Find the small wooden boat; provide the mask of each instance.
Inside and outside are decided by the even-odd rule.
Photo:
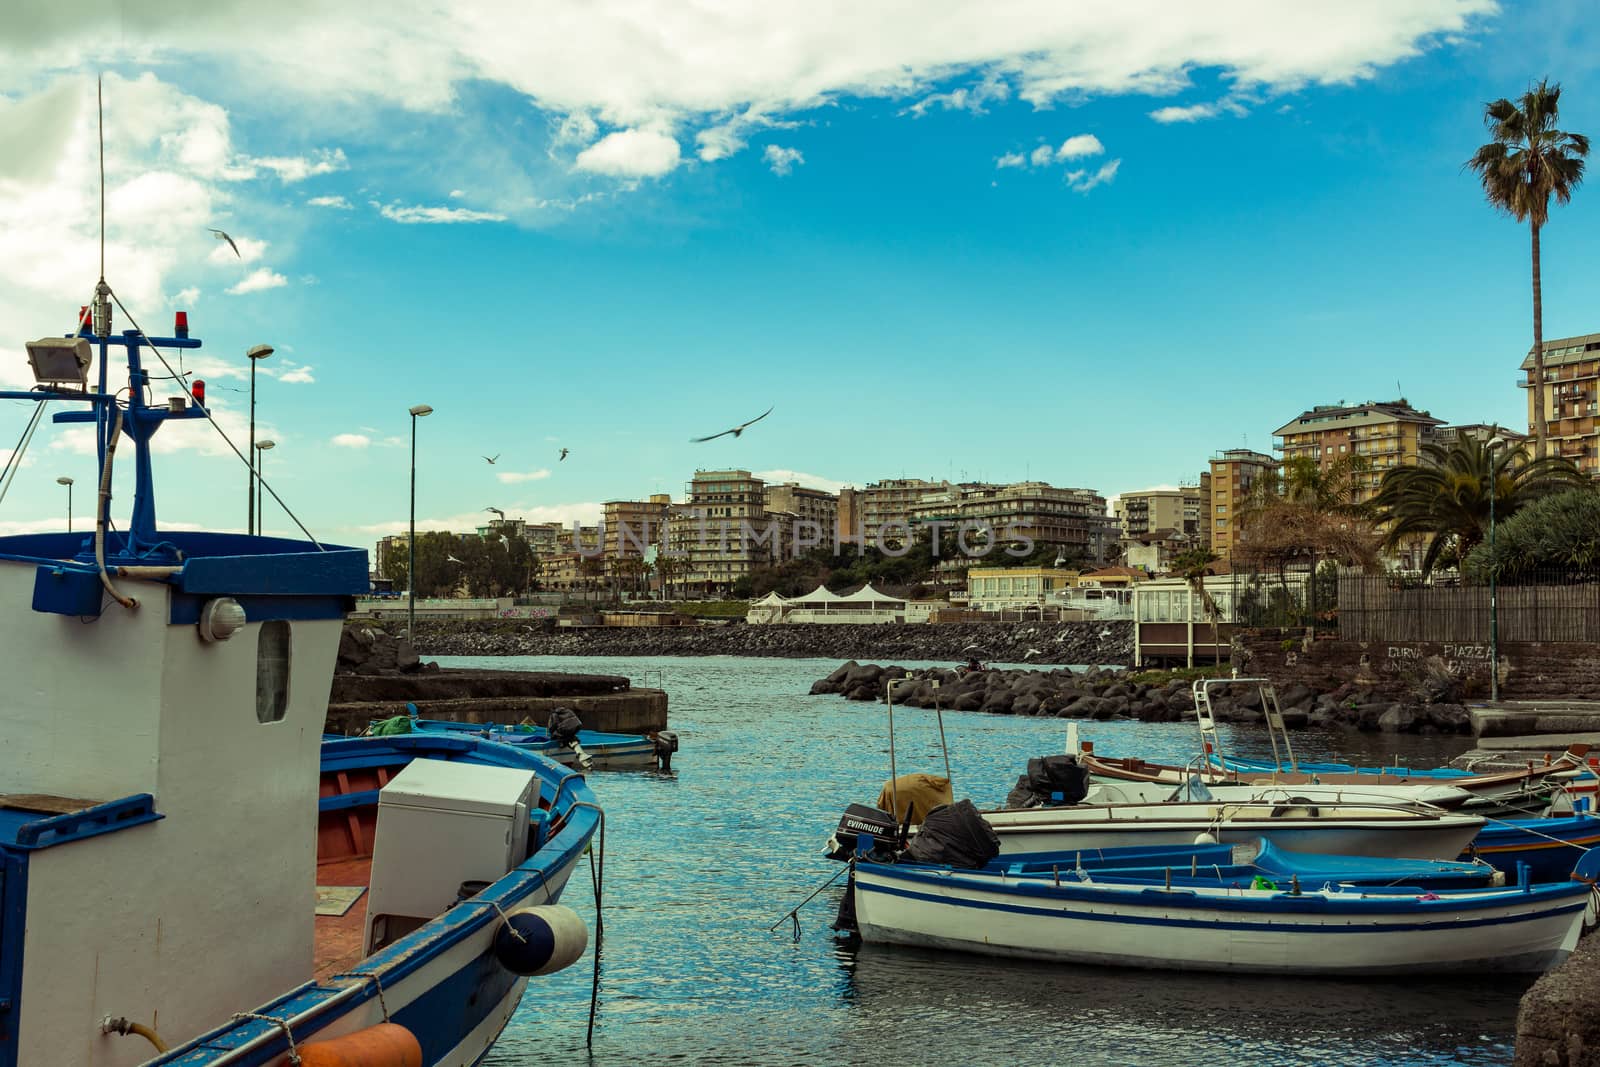
[[[1480,859],[1509,874],[1521,863],[1530,869],[1535,882],[1566,880],[1589,851],[1600,847],[1600,819],[1590,812],[1582,811],[1568,817],[1497,821],[1484,827],[1462,855],[1462,859]]]
[[[1081,805],[985,811],[982,816],[998,836],[1003,854],[1142,845],[1177,845],[1193,843],[1204,834],[1211,841],[1234,844],[1261,837],[1286,850],[1324,854],[1447,860],[1458,858],[1484,825],[1482,817],[1421,806],[1362,804],[1328,805],[1291,800],[1285,801]]]
[[[1578,881],[1538,887],[1528,882],[1502,888],[1430,890],[1345,886],[1312,889],[1235,887],[1226,879],[1115,876],[1093,871],[969,870],[857,860],[850,889],[857,931],[865,941],[919,946],[1026,959],[1158,969],[1339,976],[1542,971],[1564,959],[1577,944],[1589,908],[1590,886]]]
[[[413,719],[414,729],[418,731],[481,737],[535,751],[565,766],[593,770],[613,770],[670,769],[671,759],[679,746],[675,731],[661,731],[655,734],[635,735],[581,729],[577,734],[576,745],[565,744],[551,737],[546,728],[535,726],[420,719]]]

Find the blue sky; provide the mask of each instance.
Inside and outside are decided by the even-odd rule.
[[[276,439],[266,476],[319,538],[362,544],[405,523],[410,405],[437,409],[419,424],[418,524],[464,527],[488,505],[533,519],[591,517],[602,500],[681,491],[696,467],[788,471],[825,486],[903,476],[1047,481],[1114,492],[1193,479],[1213,451],[1271,447],[1270,431],[1313,404],[1405,397],[1448,421],[1525,421],[1516,368],[1531,339],[1527,230],[1491,213],[1462,163],[1482,139],[1481,104],[1547,74],[1564,83],[1564,127],[1600,134],[1600,20],[1579,5],[1397,0],[1313,14],[1282,5],[1125,3],[1115,13],[1061,12],[1062,5],[731,5],[724,20],[609,4],[467,5],[448,16],[405,2],[378,28],[291,3],[271,21],[241,2],[135,15],[109,1],[104,44],[87,51],[81,24],[31,0],[0,53],[0,364],[18,381],[23,340],[68,328],[95,279],[92,73],[106,71],[111,282],[152,333],[183,306],[207,347],[193,357],[230,435],[242,440],[244,350],[264,340],[278,349],[258,382],[258,435]],[[246,474],[202,426],[172,431],[158,472],[164,521],[242,528]],[[1597,331],[1593,253],[1600,193],[1584,188],[1544,234],[1546,337]],[[37,436],[0,514],[0,529],[33,529],[61,518],[60,474],[93,479],[82,436],[49,427]],[[689,444],[776,405],[773,414],[741,438]],[[0,447],[14,443],[26,414],[0,409]],[[242,257],[212,239],[208,225],[235,235]],[[267,530],[290,529],[269,504]]]

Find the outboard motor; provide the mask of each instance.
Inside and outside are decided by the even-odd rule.
[[[671,772],[671,755],[679,750],[679,739],[676,731],[662,730],[651,735],[655,748],[655,753],[659,769],[664,772]]]
[[[851,804],[846,809],[828,843],[826,854],[828,858],[843,861],[861,851],[883,850],[891,853],[896,846],[899,829],[893,817],[889,812],[862,804]]]
[[[583,770],[591,770],[592,760],[578,742],[578,735],[583,726],[576,713],[570,708],[562,706],[552,709],[547,722],[547,729],[552,740],[574,752],[578,766]]]
[[[1050,806],[1079,803],[1088,795],[1089,775],[1087,768],[1081,766],[1074,755],[1053,755],[1029,760],[1027,774],[1021,775],[1006,801],[1006,808],[1020,808]]]

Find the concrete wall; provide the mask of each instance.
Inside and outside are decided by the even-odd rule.
[[[1234,661],[1241,674],[1265,675],[1281,685],[1299,683],[1323,692],[1348,683],[1369,687],[1397,699],[1416,698],[1416,689],[1430,671],[1442,670],[1460,681],[1463,699],[1486,700],[1490,694],[1491,649],[1485,644],[1324,640],[1306,641],[1304,631],[1246,631],[1233,637]],[[1498,646],[1501,697],[1512,700],[1565,699],[1600,699],[1600,645],[1518,642]]]
[[[663,690],[637,688],[609,694],[579,694],[560,696],[502,696],[475,698],[427,699],[415,701],[423,717],[464,722],[491,722],[511,725],[526,720],[544,726],[553,707],[572,707],[586,729],[627,734],[644,734],[668,727],[668,697]],[[359,734],[372,720],[407,714],[405,699],[329,704],[325,728],[330,733]]]

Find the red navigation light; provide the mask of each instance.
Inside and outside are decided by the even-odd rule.
[[[82,305],[80,309],[78,328],[80,332],[93,332],[93,323],[91,310],[89,305]]]
[[[1213,748],[1211,741],[1205,741],[1203,744],[1204,753],[1208,756],[1212,754]]]
[[[203,380],[196,379],[192,383],[191,390],[191,394],[197,404],[203,405],[205,401],[205,394],[206,386]]]
[[[189,328],[187,311],[175,311],[175,318],[174,335],[178,338],[187,338],[189,335]]]

